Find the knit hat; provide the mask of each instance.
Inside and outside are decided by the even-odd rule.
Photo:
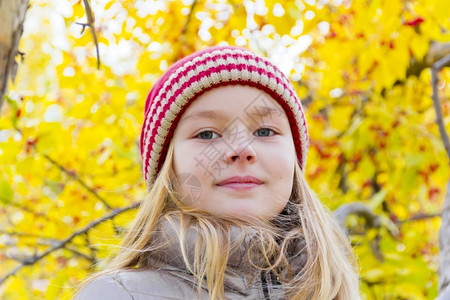
[[[205,92],[215,87],[229,85],[248,85],[264,91],[277,101],[284,110],[289,121],[300,167],[304,170],[308,148],[309,140],[305,116],[299,99],[295,92],[291,82],[278,68],[267,60],[244,48],[229,46],[215,46],[192,54],[180,60],[171,66],[158,80],[151,89],[146,99],[144,121],[140,138],[140,149],[143,162],[143,171],[147,188],[149,189],[161,168],[167,154],[169,144],[179,120],[183,113],[195,99]]]

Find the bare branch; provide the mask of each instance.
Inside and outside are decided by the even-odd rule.
[[[367,227],[372,228],[379,228],[381,224],[381,220],[372,210],[369,206],[361,202],[351,202],[353,203],[344,204],[334,211],[334,215],[337,219],[345,231],[345,222],[346,218],[350,215],[357,215],[363,217],[366,221]]]
[[[433,68],[437,70],[439,70],[443,68],[443,67],[450,66],[450,53],[449,54],[438,61],[433,65]],[[449,42],[449,46],[450,48],[450,44]],[[450,50],[448,51],[450,52]]]
[[[47,160],[60,169],[60,170],[68,175],[74,179],[79,183],[87,190],[92,194],[105,205],[108,209],[112,209],[112,207],[108,204],[106,200],[99,195],[94,189],[90,187],[81,179],[73,172],[68,171],[67,169],[51,158],[46,154],[42,154]]]
[[[97,261],[97,257],[96,256],[97,252],[97,248],[95,246],[91,245],[90,238],[89,240],[89,236],[90,235],[86,234],[83,236],[85,237],[85,241],[86,245],[90,245],[90,247],[88,248],[90,248],[92,252],[92,256],[94,261]]]
[[[94,263],[96,259],[95,260],[95,256],[89,256],[85,254],[80,252],[77,250],[67,246],[67,245],[63,248],[65,249],[72,252],[77,256],[81,257],[91,262],[92,263]]]
[[[101,68],[100,67],[101,62],[100,61],[99,48],[97,36],[94,25],[94,19],[92,10],[88,0],[83,0],[84,5],[87,17],[87,23],[82,23],[76,22],[76,24],[81,25],[82,29],[81,34],[83,33],[86,27],[89,27],[91,31],[95,45],[96,49],[97,63],[97,69]]]
[[[409,66],[406,73],[406,77],[413,75],[418,76],[423,69],[427,68],[432,67],[434,63],[440,60],[444,57],[450,54],[450,43],[440,43],[435,41],[431,41],[428,51],[422,61],[418,61],[413,57]]]
[[[79,22],[75,22],[75,24],[82,26],[82,29],[80,33],[82,36],[83,32],[84,34],[85,28],[89,26],[89,24]]]
[[[447,183],[447,190],[442,213],[442,222],[439,235],[440,240],[439,269],[439,299],[444,299],[448,298],[450,291],[450,229],[450,179]],[[450,53],[447,53],[446,56],[434,63],[431,69],[432,81],[432,98],[436,113],[436,119],[439,129],[449,161],[450,163],[450,144],[443,120],[442,112],[439,101],[437,84],[438,86],[438,71],[444,67],[450,66]]]
[[[424,59],[426,63],[430,66],[431,66],[436,62],[449,55],[450,55],[450,44],[449,42],[445,43],[441,43],[434,41],[432,41],[429,49]]]
[[[197,3],[197,0],[194,0],[191,6],[190,11],[184,24],[181,33],[181,35],[184,35],[187,31],[189,24],[192,18],[193,13],[194,15],[194,10]]]
[[[128,206],[116,209],[101,218],[90,223],[85,227],[72,233],[69,237],[65,239],[60,241],[52,247],[44,252],[22,261],[19,265],[0,279],[0,285],[5,282],[5,280],[14,275],[19,271],[26,266],[32,265],[36,263],[40,260],[44,258],[48,255],[62,248],[65,248],[67,244],[71,242],[75,237],[85,234],[91,229],[104,222],[112,219],[118,215],[122,213],[139,207],[140,203],[135,203]]]
[[[27,249],[34,248],[34,249],[38,246],[53,246],[57,245],[61,241],[54,239],[37,238],[40,239],[35,243],[28,244],[21,242],[21,246],[29,247]],[[32,260],[35,256],[30,257],[26,256],[22,253],[16,251],[12,254],[6,254],[6,258],[17,261],[21,263]],[[89,256],[67,245],[63,248],[73,253],[77,256],[81,257],[93,263],[95,260],[94,256]],[[3,246],[6,248],[17,248],[17,245],[13,244],[7,244]]]
[[[349,234],[345,226],[345,222],[346,218],[350,215],[357,215],[363,217],[366,221],[366,229],[371,228],[379,228],[381,224],[381,220],[379,216],[375,214],[369,206],[361,202],[352,202],[354,203],[343,204],[333,213],[338,220],[346,234]],[[382,253],[380,249],[380,244],[381,236],[378,232],[374,239],[369,241],[370,248],[375,256],[378,260],[383,261],[384,259]]]
[[[414,215],[411,217],[407,219],[403,220],[398,220],[394,221],[394,223],[399,224],[407,223],[408,222],[425,220],[440,217],[441,215],[441,213],[437,213],[433,214],[420,214]]]
[[[443,116],[441,108],[438,97],[438,89],[437,91],[438,79],[437,74],[439,70],[445,66],[450,66],[450,54],[434,63],[431,69],[432,81],[432,96],[433,102],[436,112],[436,120],[443,143],[449,159],[450,161],[450,144],[448,136],[446,132],[445,127],[443,120]]]
[[[439,234],[439,295],[441,300],[449,299],[450,293],[450,179],[447,183],[447,188],[442,215],[442,221]]]

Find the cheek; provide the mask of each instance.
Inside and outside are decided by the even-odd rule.
[[[175,171],[176,174],[185,173],[193,170],[192,166],[195,166],[194,160],[195,152],[196,154],[195,149],[194,149],[187,143],[177,142],[174,148],[174,152],[173,167]]]
[[[181,173],[177,173],[177,178],[179,185],[177,185],[176,189],[178,193],[180,201],[185,204],[191,206],[201,201],[203,194],[205,194],[204,187],[200,178],[195,174],[191,172],[184,172],[181,169]]]
[[[272,150],[266,154],[269,159],[265,161],[267,169],[270,173],[271,176],[275,181],[277,193],[284,199],[288,199],[291,195],[292,191],[295,165],[297,158],[296,158],[294,150],[288,145],[284,149],[283,147]]]
[[[179,184],[178,190],[181,202],[188,205],[192,205],[197,203],[204,197],[207,178],[204,171],[199,164],[199,154],[202,150],[194,145],[187,143],[177,143],[174,149],[173,168],[178,180]]]
[[[266,153],[266,157],[265,161],[269,166],[270,169],[273,173],[273,175],[284,179],[293,177],[295,162],[296,164],[296,158],[295,153],[292,149],[280,147],[281,148],[271,149],[270,153]]]

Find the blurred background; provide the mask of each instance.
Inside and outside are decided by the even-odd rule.
[[[436,112],[432,101],[431,65],[450,53],[450,17],[447,0],[298,0],[294,1],[206,0],[160,1],[96,0],[90,1],[30,0],[16,57],[17,73],[2,100],[0,123],[0,299],[70,299],[78,283],[90,273],[102,268],[105,258],[112,252],[135,214],[135,207],[146,195],[138,146],[146,96],[155,80],[175,61],[201,48],[219,44],[244,46],[267,57],[290,77],[306,111],[311,142],[305,173],[310,185],[328,207],[343,216],[359,263],[362,299],[433,299],[438,295],[439,229],[450,169],[443,142],[436,123]],[[450,132],[450,67],[439,70],[436,87],[444,125]]]

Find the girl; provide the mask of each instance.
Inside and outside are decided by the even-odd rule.
[[[119,252],[110,262],[107,268],[90,279],[75,299],[324,299],[358,299],[358,279],[351,247],[345,236],[305,182],[304,173],[308,143],[308,135],[303,109],[291,83],[276,66],[246,49],[226,46],[209,48],[186,57],[169,68],[151,89],[146,101],[144,122],[140,138],[140,145],[148,196],[141,205],[134,223],[122,243]]]

